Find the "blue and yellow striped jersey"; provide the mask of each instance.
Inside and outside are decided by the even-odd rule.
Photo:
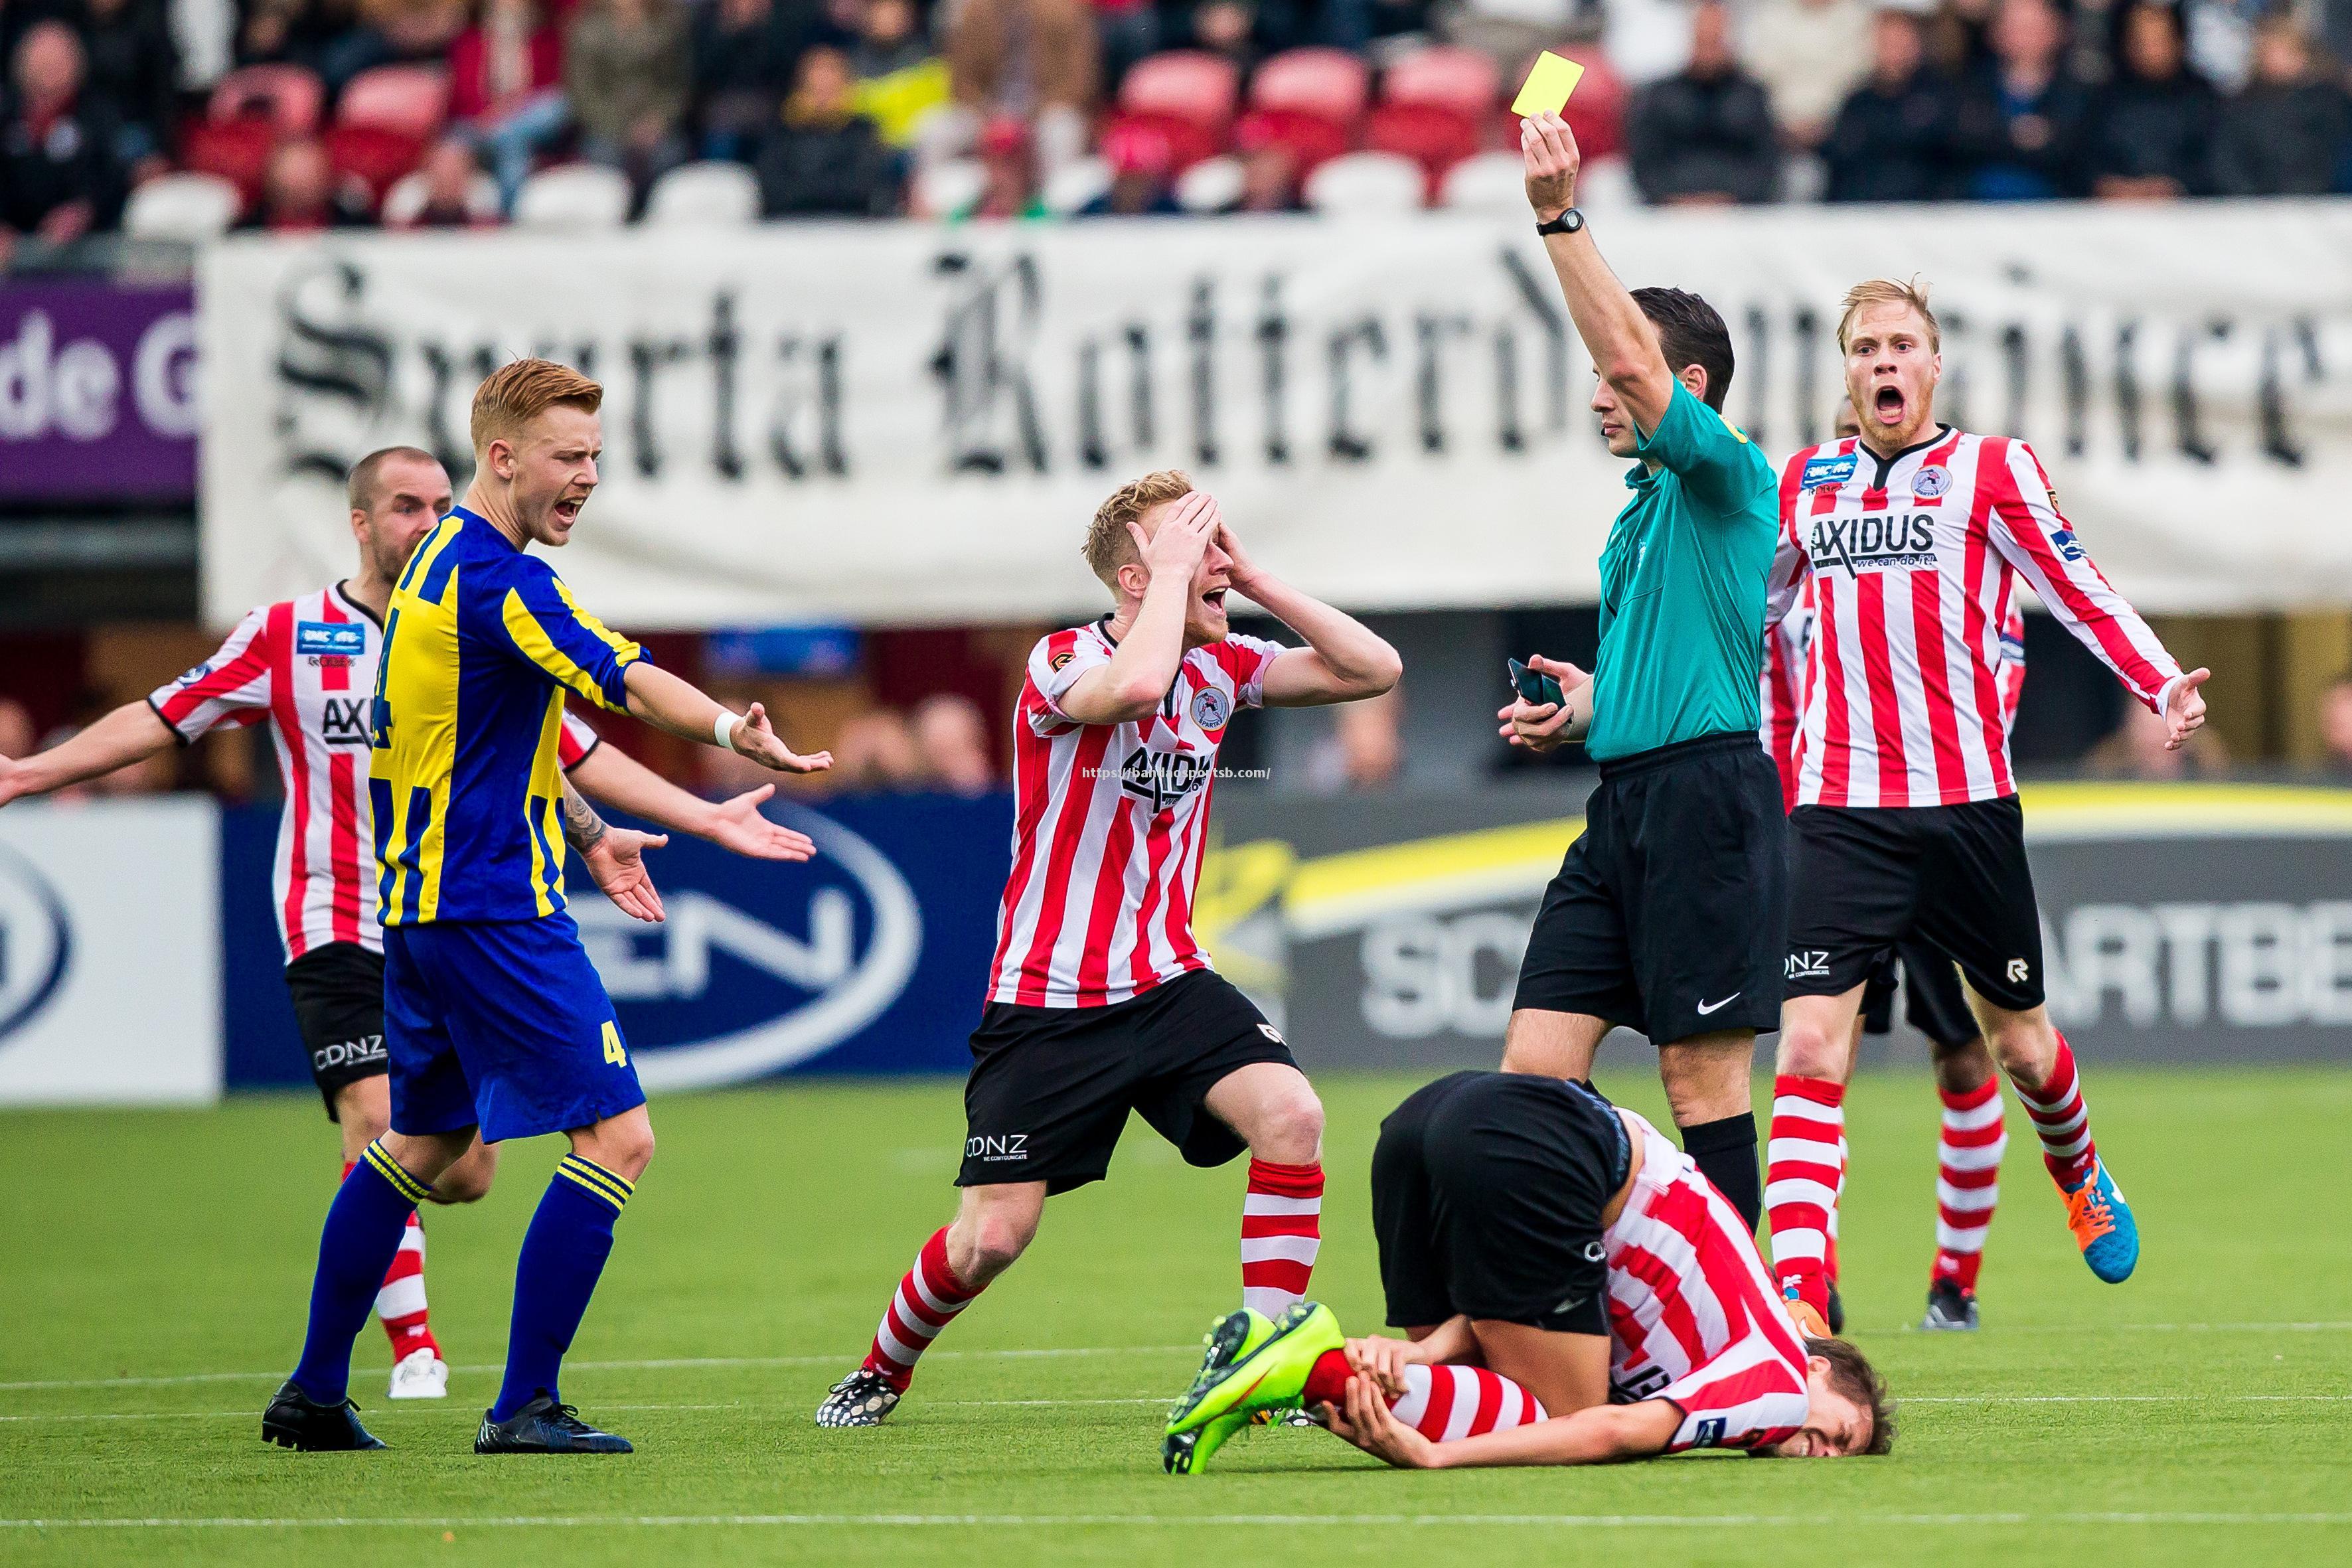
[[[420,543],[395,587],[387,616],[373,702],[371,787],[381,919],[387,927],[446,921],[513,921],[550,915],[564,906],[558,741],[567,689],[617,711],[625,708],[625,669],[645,654],[577,605],[550,564],[515,546],[488,521],[459,507]]]

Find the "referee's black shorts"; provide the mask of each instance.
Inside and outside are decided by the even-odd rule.
[[[1586,826],[1543,898],[1523,963],[1513,1007],[1585,1014],[1637,1029],[1661,1046],[1725,1028],[1778,1029],[1782,992],[1788,898],[1787,826],[1778,771],[1753,732],[1706,736],[1601,765],[1601,782],[1586,805]]]

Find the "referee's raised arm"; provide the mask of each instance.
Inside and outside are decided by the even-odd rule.
[[[1654,330],[1633,298],[1604,260],[1573,201],[1581,156],[1571,130],[1557,113],[1546,111],[1522,120],[1521,139],[1527,192],[1574,324],[1600,376],[1613,391],[1641,433],[1655,432],[1671,402],[1674,379]]]

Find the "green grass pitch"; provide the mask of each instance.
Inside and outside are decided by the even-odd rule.
[[[360,1342],[353,1387],[388,1454],[297,1457],[257,1440],[257,1411],[298,1351],[318,1225],[334,1173],[330,1132],[307,1096],[257,1097],[205,1113],[12,1113],[0,1117],[0,1563],[808,1563],[1288,1561],[1480,1564],[1608,1553],[1680,1563],[2345,1563],[2352,1549],[2352,1071],[2101,1071],[2087,1079],[2095,1129],[2142,1222],[2147,1251],[2135,1280],[2107,1289],[2082,1268],[2019,1111],[1982,1288],[1988,1328],[1974,1338],[1916,1333],[1931,1244],[1934,1098],[1922,1072],[1871,1074],[1855,1085],[1845,1257],[1852,1327],[1905,1400],[1898,1449],[1887,1459],[1775,1463],[1714,1455],[1585,1471],[1390,1472],[1319,1432],[1276,1429],[1240,1439],[1204,1477],[1171,1480],[1157,1465],[1158,1407],[1189,1378],[1204,1324],[1236,1300],[1240,1166],[1194,1173],[1136,1123],[1109,1182],[1055,1201],[1035,1250],[948,1332],[898,1415],[880,1431],[820,1432],[810,1416],[825,1386],[857,1361],[893,1281],[949,1209],[961,1104],[953,1085],[824,1083],[670,1100],[655,1108],[661,1141],[573,1354],[565,1394],[641,1447],[625,1459],[476,1459],[469,1442],[502,1351],[515,1247],[558,1152],[552,1140],[506,1150],[499,1188],[483,1205],[427,1215],[434,1321],[457,1372],[445,1404],[385,1405],[386,1344],[373,1327]],[[1380,1319],[1365,1173],[1376,1127],[1410,1079],[1327,1077],[1331,1181],[1318,1291],[1354,1327]],[[1658,1117],[1655,1081],[1626,1066],[1603,1086]]]

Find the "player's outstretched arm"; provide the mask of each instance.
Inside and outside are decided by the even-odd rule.
[[[679,737],[730,750],[774,771],[800,773],[820,772],[833,765],[829,751],[802,756],[786,747],[772,729],[762,704],[755,703],[740,717],[685,680],[645,660],[629,663],[624,677],[630,714]]]
[[[1182,663],[1187,614],[1200,567],[1220,522],[1215,503],[1206,492],[1196,490],[1181,498],[1155,532],[1148,537],[1136,522],[1128,525],[1141,557],[1140,565],[1120,569],[1142,572],[1148,580],[1135,618],[1107,662],[1087,671],[1065,693],[1058,707],[1070,719],[1084,724],[1117,724],[1145,718],[1163,700]]]
[[[1263,677],[1263,701],[1271,707],[1326,705],[1376,697],[1392,689],[1402,674],[1402,659],[1393,647],[1352,616],[1302,592],[1256,565],[1244,552],[1229,526],[1220,523],[1214,540],[1230,559],[1231,585],[1302,637],[1308,647],[1286,651],[1271,661]]]
[[[690,834],[747,857],[784,860],[807,860],[814,853],[814,844],[807,837],[766,818],[758,808],[774,793],[771,784],[719,802],[710,802],[663,778],[610,743],[600,745],[569,771],[568,777],[577,790],[607,806],[622,810],[667,828]]]
[[[21,797],[44,795],[104,775],[172,748],[176,742],[173,731],[149,705],[142,701],[124,704],[58,745],[23,759],[0,759],[0,806]]]
[[[1369,1377],[1356,1376],[1349,1380],[1345,1408],[1328,1407],[1329,1429],[1337,1436],[1401,1468],[1440,1468],[1514,1466],[1570,1466],[1610,1462],[1662,1454],[1673,1441],[1683,1418],[1679,1408],[1664,1400],[1648,1400],[1627,1405],[1599,1405],[1529,1426],[1446,1442],[1433,1442],[1397,1419]]]
[[[659,895],[643,864],[642,854],[645,848],[664,847],[667,841],[667,835],[647,835],[630,829],[610,827],[567,780],[562,784],[562,831],[565,841],[579,852],[599,887],[623,911],[642,921],[659,922],[666,917]]]
[[[1675,382],[1654,331],[1631,295],[1601,256],[1589,228],[1573,233],[1545,236],[1545,244],[1572,319],[1601,377],[1609,384],[1643,433],[1655,433],[1671,402]],[[1572,132],[1558,113],[1543,112],[1522,121],[1521,137],[1527,194],[1539,223],[1551,221],[1572,205],[1581,156]]]

